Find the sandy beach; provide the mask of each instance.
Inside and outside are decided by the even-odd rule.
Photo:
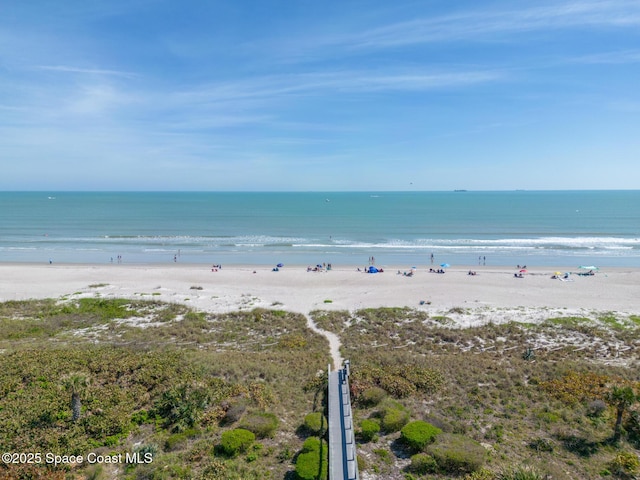
[[[355,311],[364,308],[389,307],[408,307],[424,310],[433,315],[447,313],[452,309],[465,314],[457,316],[461,326],[514,320],[529,321],[554,315],[593,315],[599,312],[616,312],[621,315],[640,315],[640,270],[608,267],[591,276],[580,276],[577,268],[559,268],[563,272],[573,272],[567,281],[551,278],[555,271],[547,268],[529,268],[522,278],[514,278],[515,268],[482,266],[448,268],[444,274],[430,273],[428,267],[418,267],[412,276],[405,276],[406,268],[389,267],[379,274],[365,274],[355,266],[334,266],[331,271],[308,272],[306,266],[286,266],[275,272],[266,267],[230,265],[213,272],[210,265],[183,265],[178,263],[164,266],[115,264],[101,265],[56,264],[50,265],[22,264],[0,264],[0,301],[42,298],[60,298],[66,296],[101,296],[107,298],[143,298],[187,304],[198,310],[216,313],[257,308],[276,308],[305,314],[316,309]],[[476,271],[477,275],[468,275],[469,270]]]

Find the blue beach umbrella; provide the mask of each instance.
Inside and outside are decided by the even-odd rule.
[[[277,266],[278,268],[282,268],[284,265],[283,263],[278,263]]]
[[[443,268],[447,268],[451,266],[447,263],[443,263],[439,265]]]

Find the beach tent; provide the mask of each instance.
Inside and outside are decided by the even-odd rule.
[[[376,267],[372,266],[370,266],[367,271],[367,273],[378,273],[378,269]]]

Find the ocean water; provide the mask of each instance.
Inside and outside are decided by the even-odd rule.
[[[279,263],[304,265],[327,262],[336,265],[365,265],[373,255],[378,265],[430,265],[433,253],[434,264],[467,265],[486,265],[573,266],[584,265],[640,267],[640,191],[534,191],[478,192],[453,192],[234,193],[150,192],[0,192],[0,262],[117,263],[120,256],[123,263],[148,264],[162,263],[245,264],[267,265]]]

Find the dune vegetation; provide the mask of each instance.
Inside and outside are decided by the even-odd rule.
[[[68,297],[63,299],[0,302],[0,450],[15,454],[0,463],[0,479],[289,479],[326,477],[325,372],[330,361],[328,340],[308,329],[306,316],[275,309],[260,309],[222,314],[195,311],[183,305],[143,300]],[[540,324],[515,323],[458,329],[446,317],[430,318],[423,312],[406,309],[383,308],[351,312],[312,311],[311,318],[320,328],[340,336],[342,357],[351,359],[351,390],[358,437],[358,459],[362,479],[462,478],[467,480],[633,478],[640,474],[640,413],[638,407],[640,383],[637,355],[640,338],[639,320],[596,314],[591,318],[551,318]]]

